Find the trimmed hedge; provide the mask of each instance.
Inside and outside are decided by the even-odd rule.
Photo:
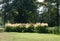
[[[34,32],[34,26],[32,24],[31,26],[25,29],[24,32]]]
[[[46,30],[47,26],[42,27],[44,26],[38,26],[35,28],[35,32],[42,33],[48,33],[47,28]]]
[[[43,33],[47,33],[47,29],[46,28],[48,27],[44,26],[44,27],[39,26],[35,27],[32,25],[31,26],[27,28],[24,26],[20,26],[14,27],[10,26],[6,26],[5,29],[6,32],[32,32]]]
[[[48,29],[47,27],[48,33],[56,34],[60,34],[60,26],[59,28],[57,27],[49,27]]]
[[[11,32],[13,32],[13,27],[11,26],[6,26],[4,31]]]
[[[19,26],[15,27],[9,26],[5,26],[5,30],[3,31],[10,32],[29,32],[42,33],[48,33],[59,34],[60,32],[60,27],[58,30],[58,27],[53,27],[41,26],[34,27],[32,24],[31,26],[27,28],[24,26]]]
[[[6,32],[23,32],[25,30],[23,29],[27,29],[23,26],[19,26],[15,27],[10,26],[6,26],[5,29]]]

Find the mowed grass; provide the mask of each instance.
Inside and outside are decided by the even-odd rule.
[[[0,41],[60,41],[60,35],[49,34],[45,34],[35,33],[23,33],[11,32],[0,32]]]

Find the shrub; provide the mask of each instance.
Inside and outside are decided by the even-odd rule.
[[[59,34],[60,32],[60,28],[56,27],[52,27],[42,26],[33,27],[35,26],[31,25],[30,26],[26,28],[26,27],[22,25],[23,26],[5,26],[5,27],[4,31],[9,32],[33,32],[42,33],[46,33]]]
[[[54,33],[54,28],[53,27],[49,27],[48,29],[47,27],[48,33]]]
[[[30,26],[23,31],[25,32],[34,32],[34,26],[32,25]]]
[[[54,34],[59,34],[60,32],[60,28],[56,27],[51,27],[47,28],[48,32]]]
[[[35,28],[35,32],[42,33],[47,33],[48,32],[46,28],[48,27],[46,26],[38,26]]]
[[[59,27],[55,27],[54,32],[54,34],[60,34],[60,28]]]
[[[17,27],[7,26],[5,27],[5,31],[10,32],[36,32],[43,33],[47,33],[48,32],[46,28],[48,27],[44,26],[42,26],[44,27],[40,26],[35,27],[32,25],[27,28],[24,26],[15,26]]]
[[[6,26],[5,29],[5,31],[9,32],[13,32],[13,27],[11,26]]]
[[[25,29],[27,29],[23,26],[18,26],[15,28],[15,32],[24,32]]]
[[[6,26],[5,29],[5,31],[10,32],[24,32],[22,31],[26,28],[23,26],[18,26],[14,27],[10,26]]]

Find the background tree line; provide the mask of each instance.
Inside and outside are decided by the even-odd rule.
[[[59,13],[60,15],[59,10],[60,7],[58,6],[60,5],[59,0],[46,0],[41,4],[43,4],[45,8],[44,12],[40,15],[40,21],[46,22],[50,25],[48,26],[59,26],[60,24],[59,25],[60,21],[60,17]],[[47,12],[46,10],[47,8]],[[42,20],[41,21],[41,19],[42,19]]]
[[[29,22],[27,23],[33,22],[34,23],[38,21],[38,16],[37,7],[36,0],[14,0],[11,4],[8,2],[7,1],[3,8],[4,10],[4,21],[7,22],[8,21],[12,23],[25,23]]]
[[[6,0],[4,1],[4,5],[3,4],[2,11],[3,11],[3,15],[4,15],[4,21],[5,23],[9,21],[10,23],[36,23],[36,22],[44,22],[49,24],[49,26],[59,26],[59,19],[60,19],[59,12],[58,11],[59,11],[59,7],[58,4],[60,4],[59,2],[58,2],[59,0],[57,1],[56,0],[44,0],[44,2],[37,2],[37,0],[14,0],[11,3],[9,3],[11,0]],[[38,10],[37,10],[40,6],[44,6],[45,7],[45,9],[42,14],[40,14],[38,13]],[[55,5],[52,5],[53,2]],[[48,10],[46,11],[46,10]],[[56,3],[56,4],[55,4]],[[46,9],[47,8],[47,9]]]

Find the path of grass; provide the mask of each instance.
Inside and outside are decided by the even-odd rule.
[[[5,32],[1,32],[0,35],[0,41],[60,41],[60,35],[47,34],[43,34],[33,33],[22,33],[10,32],[11,33]]]

